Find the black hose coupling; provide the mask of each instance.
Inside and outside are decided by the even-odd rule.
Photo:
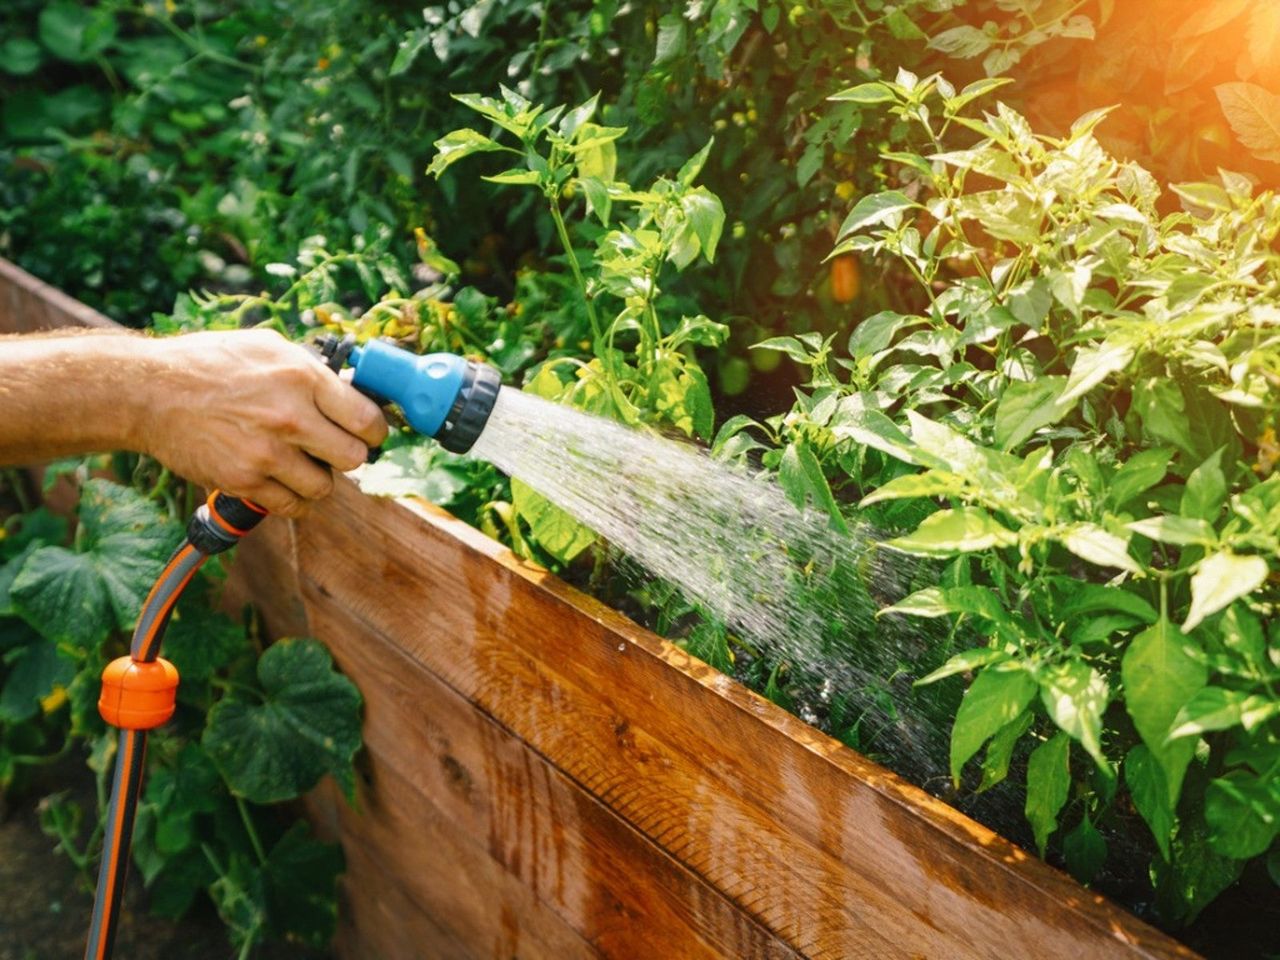
[[[210,555],[223,552],[234,546],[267,516],[267,511],[251,501],[229,495],[215,489],[209,496],[206,502],[194,512],[188,523],[187,536],[190,543],[203,554]]]

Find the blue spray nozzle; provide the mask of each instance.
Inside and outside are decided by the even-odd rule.
[[[399,407],[406,421],[414,429],[439,441],[447,449],[460,454],[469,450],[482,430],[494,405],[501,382],[500,374],[493,368],[447,352],[419,356],[383,341],[373,340],[361,347],[349,346],[339,355],[355,369],[353,385],[383,404],[394,403]],[[339,354],[337,348],[325,349],[321,351],[331,358]]]

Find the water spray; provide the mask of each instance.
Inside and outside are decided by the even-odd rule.
[[[233,547],[265,518],[268,512],[253,502],[215,490],[189,520],[184,543],[175,551],[146,598],[134,632],[129,655],[111,662],[103,672],[99,711],[105,721],[120,731],[101,865],[85,960],[107,960],[112,954],[116,924],[123,893],[133,825],[142,784],[147,731],[166,723],[174,713],[179,679],[177,668],[158,656],[164,633],[181,593],[209,557]],[[501,387],[501,377],[496,369],[446,352],[419,356],[379,340],[358,347],[354,339],[327,335],[316,341],[321,354],[335,374],[348,364],[355,369],[351,384],[381,405],[396,404],[408,424],[454,453],[467,453],[485,428]]]

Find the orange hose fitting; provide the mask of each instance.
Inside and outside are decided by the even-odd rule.
[[[179,676],[176,667],[167,660],[158,659],[153,662],[140,662],[126,656],[112,661],[104,670],[102,677],[102,690],[98,705],[100,714],[109,725],[126,730],[148,730],[165,723],[174,714]]]

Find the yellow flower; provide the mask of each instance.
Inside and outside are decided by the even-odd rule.
[[[40,704],[42,711],[46,714],[52,713],[68,701],[68,696],[65,688],[60,685],[56,685],[48,695],[41,699]]]
[[[835,191],[836,196],[840,199],[846,201],[851,200],[857,190],[853,182],[849,180],[844,180],[837,184]]]

